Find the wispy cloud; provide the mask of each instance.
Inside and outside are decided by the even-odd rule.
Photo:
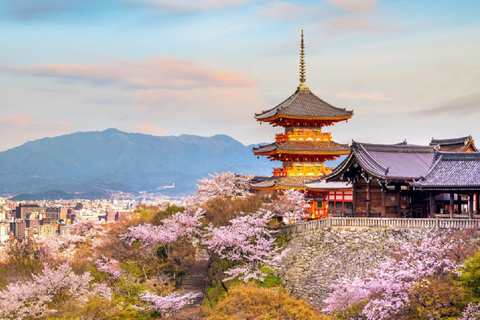
[[[29,126],[32,122],[32,120],[31,116],[20,114],[9,114],[0,117],[0,124],[6,126],[21,127],[25,127]]]
[[[148,6],[152,8],[169,10],[176,11],[204,10],[216,10],[225,8],[235,6],[246,4],[254,2],[258,2],[258,0],[190,0],[192,1],[184,0],[131,0],[130,2],[143,5]]]
[[[327,0],[329,3],[340,8],[347,10],[370,10],[376,8],[378,4],[378,1],[374,0]]]
[[[129,131],[147,134],[155,135],[160,136],[167,135],[169,131],[160,128],[160,127],[153,123],[148,121],[137,121],[139,122],[135,122],[133,126],[129,128],[128,127]]]
[[[280,18],[295,19],[312,15],[312,11],[306,7],[289,2],[278,1],[278,2],[269,3],[262,11],[261,14],[269,18],[276,19]]]
[[[83,81],[95,85],[113,85],[128,89],[174,89],[181,90],[195,88],[228,87],[249,87],[254,85],[254,80],[234,72],[212,70],[197,62],[167,58],[154,58],[138,62],[120,61],[108,66],[51,65],[27,67],[7,68],[7,70],[33,76],[56,78],[66,82]]]
[[[453,115],[457,116],[460,114],[466,114],[471,115],[480,113],[480,93],[475,93],[466,96],[454,99],[443,104],[439,106],[424,110],[418,111],[416,114],[424,116],[429,116],[441,114],[444,115]]]

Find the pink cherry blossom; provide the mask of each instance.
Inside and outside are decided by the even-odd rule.
[[[97,267],[99,271],[103,272],[108,273],[114,277],[114,278],[118,278],[122,276],[123,272],[121,268],[120,267],[120,262],[114,259],[110,259],[103,257],[100,259],[96,260]]]
[[[177,312],[187,304],[193,299],[198,296],[198,293],[189,292],[183,293],[174,292],[165,296],[159,296],[153,293],[146,291],[148,292],[141,293],[139,296],[141,300],[152,303],[151,304],[150,308],[158,312],[162,315],[169,316]]]
[[[199,180],[199,184],[197,186],[197,191],[193,199],[194,204],[199,205],[213,198],[218,197],[230,198],[246,196],[249,192],[250,188],[250,182],[253,176],[247,175],[239,175],[229,172],[217,173],[214,175],[210,174],[210,178],[206,178]]]
[[[45,264],[42,273],[36,275],[32,275],[32,280],[10,283],[5,289],[0,291],[0,316],[2,319],[13,318],[18,319],[43,317],[56,311],[48,309],[48,304],[57,296],[67,297],[73,301],[71,303],[87,301],[89,296],[99,295],[109,299],[111,293],[110,289],[104,285],[100,284],[89,284],[93,279],[88,271],[80,275],[75,274],[67,263],[59,265],[57,268],[51,268]]]
[[[298,190],[292,189],[284,190],[280,195],[279,200],[275,203],[274,207],[274,211],[279,215],[283,217],[285,223],[294,222],[305,218],[307,214],[306,209],[310,207],[310,206],[306,200],[304,193]]]
[[[230,220],[231,225],[218,227],[208,226],[203,242],[209,249],[216,253],[222,258],[235,263],[236,265],[225,272],[229,276],[226,280],[231,280],[238,277],[246,282],[252,279],[264,280],[265,274],[259,270],[261,266],[267,266],[275,268],[287,252],[285,250],[281,254],[281,249],[275,245],[274,231],[267,227],[274,215],[272,212],[261,209],[257,212],[253,214],[240,217]]]
[[[164,219],[162,225],[156,226],[149,224],[144,224],[137,226],[129,227],[127,232],[119,237],[130,244],[136,241],[140,241],[145,245],[150,245],[158,243],[166,244],[174,242],[185,237],[190,238],[196,235],[201,225],[200,219],[204,216],[205,213],[203,209],[198,209],[193,212],[189,210],[177,213],[170,218]]]
[[[449,257],[459,240],[449,236],[449,232],[440,233],[430,230],[416,241],[411,241],[400,244],[400,248],[397,253],[398,258],[388,258],[363,277],[351,279],[340,279],[338,283],[332,286],[333,291],[324,302],[328,305],[324,308],[325,312],[333,313],[368,298],[370,299],[363,310],[363,315],[368,319],[387,319],[394,318],[396,313],[409,303],[409,291],[415,283],[426,277],[457,271],[462,266]]]

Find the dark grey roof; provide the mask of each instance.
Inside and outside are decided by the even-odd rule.
[[[254,147],[253,150],[256,153],[267,153],[275,151],[282,152],[317,152],[320,154],[323,152],[337,152],[345,154],[349,150],[349,146],[346,144],[340,144],[333,141],[286,141],[284,142],[274,143],[264,146]]]
[[[436,145],[443,145],[462,144],[466,144],[466,142],[470,139],[472,139],[472,136],[465,136],[465,137],[446,139],[438,139],[432,138],[431,142],[430,143],[431,146]]]
[[[419,187],[426,189],[441,189],[445,188],[452,189],[463,189],[480,188],[480,153],[462,153],[438,152],[435,161],[426,175],[418,181],[412,183],[412,186]]]
[[[351,144],[351,152],[348,158],[343,161],[332,173],[326,176],[327,181],[334,180],[354,163],[358,163],[367,173],[378,178],[390,180],[413,180],[418,179],[427,172],[433,162],[434,156],[435,148],[431,146],[397,145],[371,144],[355,142]]]
[[[473,149],[473,151],[477,151],[473,138],[471,135],[463,137],[450,139],[434,139],[433,137],[429,145],[434,146],[438,146],[441,151],[464,152],[469,148]]]
[[[298,89],[287,99],[272,109],[265,111],[255,115],[255,118],[259,120],[266,119],[279,115],[300,117],[325,118],[339,118],[350,117],[353,115],[353,111],[349,111],[345,109],[338,108],[333,106],[319,98],[307,88]]]

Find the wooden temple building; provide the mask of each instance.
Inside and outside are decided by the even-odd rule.
[[[281,126],[285,131],[281,134],[277,134],[273,143],[253,148],[253,153],[258,156],[265,156],[272,160],[282,161],[282,167],[273,169],[273,177],[252,184],[252,188],[258,190],[271,190],[294,189],[305,190],[310,200],[310,209],[313,218],[328,216],[327,201],[332,191],[334,199],[337,192],[352,201],[351,187],[341,183],[337,189],[334,183],[325,188],[319,185],[315,188],[308,188],[307,184],[316,180],[330,173],[334,168],[325,166],[325,161],[334,160],[351,152],[348,145],[336,143],[332,139],[331,133],[322,131],[324,127],[329,126],[341,121],[346,121],[352,117],[353,111],[335,107],[324,101],[315,95],[306,84],[306,77],[304,43],[303,29],[301,35],[300,66],[300,83],[293,95],[275,107],[255,115],[256,120],[260,122],[266,122],[273,126]],[[339,208],[344,208],[342,204]]]
[[[416,146],[405,143],[392,145],[360,143],[354,141],[351,145],[351,154],[334,171],[325,177],[326,182],[332,181],[337,183],[341,181],[351,183],[353,188],[353,215],[367,217],[444,218],[471,218],[479,213],[480,205],[480,154],[476,149],[472,136],[455,139],[432,140],[429,146]]]

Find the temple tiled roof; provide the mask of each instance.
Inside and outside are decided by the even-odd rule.
[[[480,153],[462,153],[438,152],[436,156],[436,160],[433,164],[428,172],[418,181],[411,184],[412,186],[424,189],[476,189],[480,188]]]
[[[265,120],[277,116],[310,118],[321,119],[323,118],[327,119],[338,118],[340,119],[349,118],[353,115],[353,111],[349,111],[345,109],[335,107],[319,98],[307,88],[299,88],[287,99],[272,109],[265,111],[255,115],[256,120]]]
[[[276,182],[279,178],[280,177],[269,177],[267,178],[261,177],[261,179],[258,179],[257,177],[251,180],[251,186],[252,188],[267,189],[272,188],[274,187]]]
[[[464,152],[470,148],[474,151],[477,151],[474,141],[472,136],[467,136],[458,138],[450,139],[434,139],[433,137],[430,143],[430,146],[438,146],[438,149],[442,151],[457,152]]]
[[[254,154],[279,153],[283,152],[286,153],[294,152],[300,154],[303,152],[308,153],[316,153],[343,154],[347,154],[349,151],[349,146],[346,144],[341,144],[331,141],[286,141],[284,142],[274,143],[267,145],[253,148]]]
[[[253,188],[257,189],[286,188],[306,188],[306,183],[312,182],[318,179],[317,177],[301,176],[289,176],[285,177],[273,177],[269,179],[253,184],[252,185]]]
[[[378,178],[392,180],[413,180],[418,179],[427,172],[433,162],[434,156],[435,148],[431,146],[395,145],[372,144],[353,142],[351,146],[351,152],[348,158],[343,161],[332,173],[326,176],[327,181],[334,180],[344,172],[352,164],[356,162],[369,174]]]
[[[281,187],[281,188],[285,187],[296,188],[304,188],[306,187],[305,183],[311,182],[317,179],[317,177],[299,176],[286,176],[288,177],[283,177],[279,179],[276,183],[276,187]]]

